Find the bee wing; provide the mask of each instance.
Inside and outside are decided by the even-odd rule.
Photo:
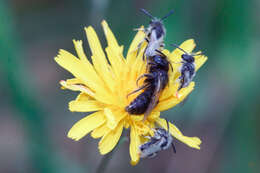
[[[187,87],[191,80],[191,76],[189,71],[185,71],[184,74],[184,87]]]
[[[158,85],[157,85],[152,97],[151,100],[150,104],[149,104],[147,109],[145,113],[144,114],[144,120],[148,117],[155,106],[157,105],[159,98],[162,88],[162,85],[160,76],[158,76]]]

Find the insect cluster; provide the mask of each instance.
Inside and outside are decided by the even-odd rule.
[[[173,143],[173,138],[169,132],[169,124],[167,120],[167,132],[165,129],[161,128],[155,128],[154,131],[154,136],[150,137],[148,136],[149,141],[139,146],[140,152],[140,157],[143,158],[152,158],[156,156],[159,151],[168,149],[171,145],[175,154],[177,152]]]
[[[144,120],[147,118],[155,106],[158,104],[160,95],[163,90],[167,85],[169,81],[169,77],[168,73],[170,69],[174,70],[171,65],[166,55],[162,53],[165,45],[164,40],[166,34],[166,30],[163,24],[163,20],[165,19],[173,13],[173,11],[171,11],[162,18],[157,18],[152,16],[147,10],[141,9],[141,11],[151,19],[148,27],[141,30],[146,34],[144,39],[139,45],[139,50],[143,42],[147,42],[147,45],[143,53],[143,60],[145,60],[147,65],[147,73],[143,74],[138,78],[137,83],[141,78],[145,78],[142,86],[127,95],[135,93],[142,90],[142,92],[124,109],[130,114],[139,115],[144,114]],[[176,151],[173,142],[173,138],[169,132],[169,126],[167,121],[168,128],[167,131],[162,128],[154,128],[154,137],[146,136],[149,140],[145,143],[139,146],[140,154],[140,158],[153,157],[160,151],[168,149],[171,145],[176,153]],[[193,79],[195,75],[195,61],[194,57],[202,54],[190,54],[173,43],[172,45],[182,51],[181,59],[182,59],[180,68],[179,70],[181,74],[177,81],[179,85],[178,91],[188,86]]]

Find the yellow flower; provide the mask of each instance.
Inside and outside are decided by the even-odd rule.
[[[174,70],[169,72],[170,83],[164,90],[160,96],[158,105],[153,110],[146,120],[142,121],[144,116],[131,115],[126,112],[125,107],[141,92],[126,97],[128,94],[137,88],[136,81],[139,76],[145,73],[146,68],[146,64],[142,59],[145,44],[142,45],[141,50],[137,55],[137,49],[138,45],[144,38],[144,34],[141,30],[137,33],[129,48],[126,58],[123,55],[123,46],[119,46],[115,38],[106,21],[102,21],[102,25],[107,41],[107,46],[104,53],[97,35],[92,26],[85,28],[87,37],[92,54],[92,64],[85,55],[82,45],[82,41],[77,41],[73,40],[78,58],[65,50],[60,50],[55,60],[58,64],[70,72],[75,78],[59,81],[63,89],[68,89],[79,92],[77,98],[69,103],[69,107],[70,111],[83,112],[94,112],[77,122],[68,132],[68,137],[77,141],[91,132],[92,138],[101,138],[98,145],[100,153],[104,155],[111,151],[117,144],[124,128],[126,129],[130,128],[130,147],[129,147],[132,165],[138,163],[139,159],[139,147],[144,139],[144,135],[153,135],[152,127],[160,126],[166,129],[166,123],[164,119],[160,118],[160,112],[171,108],[181,102],[193,89],[195,84],[192,81],[189,86],[180,90],[178,99],[176,95],[179,83],[175,82],[180,75],[178,69],[180,64],[175,62],[180,62],[183,52],[177,49],[172,52],[165,50],[163,51],[167,56],[171,62]],[[188,137],[183,135],[176,126],[170,123],[170,133],[177,139],[193,148],[200,149],[201,140],[196,137]],[[190,39],[181,44],[180,47],[186,51],[191,53],[195,46],[194,40]],[[195,56],[196,70],[208,59],[204,56]]]

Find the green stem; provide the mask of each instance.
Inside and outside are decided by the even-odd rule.
[[[96,173],[104,173],[109,163],[112,158],[112,157],[114,154],[116,149],[114,148],[112,151],[103,157],[96,171]],[[126,141],[129,139],[125,136],[121,138],[118,143],[117,147],[118,147]]]

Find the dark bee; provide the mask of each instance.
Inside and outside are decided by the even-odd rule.
[[[194,56],[198,56],[203,54],[202,53],[196,54],[190,54],[186,52],[186,51],[174,44],[170,44],[173,46],[179,49],[185,53],[181,55],[182,60],[181,62],[182,64],[180,68],[180,71],[181,75],[178,80],[179,80],[180,84],[178,91],[183,88],[187,87],[191,81],[192,81],[195,76],[196,72],[195,71],[195,61]]]
[[[154,131],[154,136],[151,137],[147,137],[149,138],[149,141],[139,146],[140,156],[140,158],[152,158],[156,156],[159,151],[168,149],[171,145],[175,154],[177,152],[173,143],[173,138],[171,134],[169,132],[169,124],[167,120],[167,132],[165,129],[161,128],[155,128]]]
[[[162,22],[165,19],[173,13],[173,11],[171,11],[162,18],[160,19],[152,16],[149,12],[144,9],[141,9],[142,12],[151,18],[151,20],[148,27],[144,29],[145,35],[146,33],[146,37],[145,39],[148,43],[147,48],[146,46],[143,56],[143,60],[145,56],[146,58],[151,57],[157,54],[156,50],[161,51],[164,47],[164,39],[166,32],[166,30]]]
[[[149,115],[153,108],[157,105],[158,101],[161,91],[165,88],[168,83],[169,62],[164,54],[160,52],[160,54],[150,57],[148,63],[148,73],[143,75],[138,78],[137,82],[138,84],[139,79],[146,76],[143,86],[142,86],[129,94],[128,95],[135,93],[141,90],[144,90],[141,94],[136,97],[125,109],[128,113],[137,115],[144,114],[144,120]]]

